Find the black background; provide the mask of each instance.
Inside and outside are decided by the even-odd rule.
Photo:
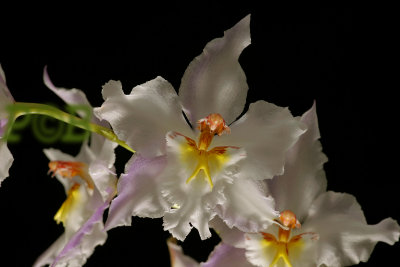
[[[0,50],[0,61],[6,75],[8,86],[16,101],[58,104],[62,108],[64,103],[45,87],[42,81],[43,66],[47,65],[49,74],[56,86],[83,89],[93,106],[101,106],[101,86],[110,79],[122,81],[125,92],[159,75],[170,81],[177,90],[184,71],[191,60],[201,52],[207,42],[220,36],[242,18],[251,12],[251,29],[252,43],[241,55],[240,62],[246,74],[249,86],[248,103],[261,99],[283,106],[288,106],[294,115],[301,115],[316,101],[323,148],[330,161],[325,165],[329,190],[354,194],[363,209],[368,222],[372,225],[389,216],[400,221],[397,179],[398,135],[394,128],[398,121],[389,81],[394,73],[388,64],[391,60],[389,44],[377,22],[377,11],[368,14],[348,8],[249,7],[237,4],[223,5],[202,3],[197,6],[177,5],[159,6],[120,8],[101,6],[101,11],[68,6],[52,7],[51,11],[33,13],[28,6],[12,10],[12,16],[3,17]],[[51,219],[65,198],[62,186],[47,175],[47,160],[42,152],[42,148],[55,147],[73,154],[78,152],[80,145],[68,145],[58,142],[51,145],[41,143],[35,139],[30,126],[17,132],[23,136],[22,142],[8,145],[15,159],[8,178],[3,182],[0,191],[0,266],[29,266],[63,231],[62,227]],[[169,266],[169,256],[165,241],[169,234],[163,231],[161,219],[147,219],[133,218],[133,226],[110,230],[106,244],[96,250],[85,266]],[[214,238],[200,242],[197,232],[193,231],[184,244],[185,252],[199,260],[205,260],[218,240]],[[400,245],[390,246],[379,242],[368,263],[359,266],[381,266],[396,259]],[[118,148],[117,170],[121,172],[131,153]]]

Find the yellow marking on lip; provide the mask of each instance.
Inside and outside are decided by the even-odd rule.
[[[315,233],[309,232],[304,233],[297,235],[291,237],[291,230],[295,228],[300,228],[300,224],[293,212],[289,210],[286,210],[281,213],[280,218],[280,222],[289,229],[284,229],[279,226],[278,235],[277,239],[273,234],[261,232],[263,238],[261,241],[261,246],[266,250],[274,249],[275,255],[272,261],[268,267],[272,267],[278,264],[281,258],[287,267],[294,267],[291,263],[289,258],[289,254],[293,256],[299,253],[302,249],[304,245],[304,241],[302,237],[305,235],[316,235]]]
[[[66,200],[63,203],[57,212],[54,217],[54,219],[57,223],[58,224],[61,222],[65,225],[67,219],[69,214],[70,214],[71,210],[73,210],[75,206],[79,201],[80,197],[79,190],[80,185],[76,182],[68,191]]]

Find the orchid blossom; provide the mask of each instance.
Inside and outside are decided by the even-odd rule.
[[[6,84],[6,80],[4,72],[0,64],[0,159],[1,157],[0,164],[0,185],[3,180],[9,176],[9,170],[11,166],[13,161],[13,157],[7,146],[6,142],[3,138],[6,133],[7,127],[8,117],[7,106],[15,102]]]
[[[104,244],[108,234],[104,231],[103,218],[103,213],[108,206],[115,194],[117,182],[113,165],[115,160],[114,150],[117,144],[110,141],[101,136],[92,135],[90,147],[85,140],[78,155],[74,157],[54,149],[45,149],[44,152],[50,160],[49,166],[50,170],[63,185],[67,196],[65,201],[55,215],[54,218],[57,223],[63,223],[65,231],[35,262],[33,266],[42,266],[48,264],[52,266],[82,266],[93,252],[96,246]],[[44,79],[46,85],[66,102],[70,104],[89,104],[83,92],[77,89],[69,90],[55,87],[51,82],[45,70]],[[97,122],[97,118],[92,118]]]
[[[240,117],[245,105],[248,88],[245,75],[238,61],[239,56],[244,48],[250,44],[250,16],[247,16],[230,29],[225,32],[224,37],[215,39],[207,44],[202,54],[194,59],[184,73],[178,95],[170,83],[160,77],[133,88],[129,95],[125,95],[120,82],[111,81],[104,86],[102,91],[105,101],[101,107],[95,109],[95,115],[108,121],[119,138],[137,151],[126,167],[125,173],[119,178],[118,195],[111,204],[106,229],[122,225],[130,225],[132,215],[143,217],[164,217],[164,229],[169,231],[177,239],[184,240],[192,227],[196,227],[202,240],[211,236],[208,223],[216,214],[222,217],[228,225],[237,227],[245,231],[256,231],[273,223],[279,214],[273,209],[273,200],[264,196],[258,189],[258,181],[283,173],[284,158],[287,151],[304,131],[303,125],[288,110],[263,101],[251,104],[247,113]]]
[[[315,106],[301,117],[301,121],[308,125],[308,130],[290,150],[286,158],[285,173],[279,177],[265,181],[270,193],[275,199],[277,210],[282,211],[278,220],[280,225],[272,225],[257,233],[244,233],[235,228],[229,229],[221,221],[213,220],[213,225],[224,241],[229,244],[244,249],[247,259],[256,266],[285,266],[289,267],[302,266],[325,266],[332,267],[347,266],[367,261],[376,243],[381,241],[392,245],[399,240],[400,232],[400,227],[395,220],[388,218],[375,225],[368,225],[360,206],[352,195],[344,193],[338,193],[326,190],[327,183],[323,169],[323,165],[327,160],[326,156],[322,153]]]

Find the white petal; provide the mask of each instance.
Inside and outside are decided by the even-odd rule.
[[[246,149],[247,157],[241,172],[246,174],[247,178],[257,179],[261,180],[271,178],[275,175],[283,173],[285,155],[289,148],[298,140],[299,136],[305,132],[305,127],[300,121],[292,116],[287,108],[282,108],[264,101],[260,101],[251,104],[247,113],[237,121],[230,126],[232,133],[214,138],[213,145],[231,145],[240,147]]]
[[[117,183],[117,179],[114,172],[112,174],[111,170],[104,165],[103,162],[97,161],[95,161],[90,164],[88,172],[94,183],[96,187],[99,191],[102,196],[104,202],[107,198],[109,194],[108,189],[111,188],[117,189],[116,188]]]
[[[70,237],[79,230],[79,229],[84,223],[91,215],[92,210],[88,209],[88,208],[87,204],[90,198],[90,196],[85,187],[86,186],[80,186],[78,190],[79,197],[78,197],[76,202],[74,202],[73,206],[68,213],[68,215],[64,224],[66,236]]]
[[[9,176],[9,170],[12,164],[14,159],[7,146],[7,143],[2,140],[0,140],[0,159],[1,157],[0,164],[0,187],[2,181]]]
[[[103,202],[101,197],[98,191],[94,191],[94,195],[91,199],[93,206],[91,210],[91,216],[82,225],[78,231],[73,234],[63,248],[57,255],[54,262],[55,266],[81,266],[85,264],[87,259],[92,255],[96,246],[104,244],[108,234],[104,231],[103,218],[104,211],[108,206],[113,194],[109,197],[107,201]]]
[[[300,136],[298,141],[288,152],[286,156],[285,166],[285,170],[284,174],[267,181],[270,192],[276,203],[276,209],[282,212],[284,210],[290,210],[295,213],[298,220],[302,221],[307,214],[309,208],[316,197],[326,190],[327,183],[323,166],[327,159],[318,140],[320,137],[315,105],[311,109],[302,116],[301,120],[308,128],[307,132]]]
[[[223,241],[225,243],[238,248],[245,248],[245,232],[241,231],[235,227],[230,228],[223,221],[220,217],[216,216],[210,222],[210,227],[214,229],[218,235]]]
[[[216,209],[219,215],[229,227],[236,227],[242,231],[249,232],[258,232],[272,224],[279,215],[279,213],[274,210],[274,200],[269,197],[265,197],[264,193],[259,189],[254,181],[240,177],[235,179],[231,184],[227,184],[223,192],[226,200],[222,205],[217,205]]]
[[[345,266],[357,264],[361,261],[367,261],[373,249],[377,242],[381,241],[392,245],[399,240],[400,232],[400,227],[397,222],[390,218],[388,218],[375,225],[367,225],[361,208],[354,197],[348,194],[337,193],[329,191],[317,198],[311,207],[309,215],[302,227],[303,231],[309,231],[317,233],[319,236],[316,264],[325,264],[328,266]]]
[[[162,189],[163,197],[167,199],[171,206],[175,205],[179,205],[180,209],[172,209],[164,215],[164,229],[170,231],[174,237],[180,240],[184,240],[186,236],[194,226],[199,232],[201,238],[204,239],[211,236],[209,229],[208,222],[214,217],[215,213],[213,209],[216,205],[225,201],[223,194],[224,187],[232,181],[232,177],[236,171],[238,162],[246,156],[242,149],[229,148],[225,151],[227,161],[223,163],[223,167],[217,168],[217,164],[212,164],[214,161],[209,158],[208,162],[210,169],[210,174],[213,185],[212,189],[203,171],[199,172],[196,177],[189,181],[187,180],[195,170],[198,163],[197,152],[193,151],[194,156],[188,152],[183,153],[186,149],[187,144],[184,136],[171,132],[167,134],[168,154],[168,166],[162,175]]]
[[[88,107],[91,112],[92,108],[84,93],[81,90],[73,88],[74,89],[69,89],[58,87],[55,86],[50,79],[49,75],[47,71],[47,66],[45,66],[43,74],[43,80],[46,86],[64,101],[68,104],[73,105],[83,105]],[[86,117],[92,114],[88,114],[82,111],[77,110],[77,113],[82,117]]]
[[[68,89],[55,86],[50,79],[47,70],[47,66],[45,66],[43,75],[43,79],[46,86],[68,104],[74,110],[68,111],[71,113],[75,112],[83,119],[93,123],[104,127],[109,128],[109,124],[97,118],[93,113],[93,109],[86,96],[84,92],[78,89]],[[92,134],[90,138],[91,138],[91,148],[94,149],[97,147],[101,147],[105,139],[103,136],[96,134]],[[94,151],[95,153],[98,151]]]
[[[149,217],[153,218],[157,217],[161,217],[166,209],[166,205],[162,199],[159,190],[160,176],[160,172],[164,169],[166,162],[165,156],[162,156],[150,159],[141,157],[136,154],[131,159],[126,165],[126,169],[124,174],[122,174],[118,181],[118,195],[111,203],[110,209],[105,228],[107,230],[119,226],[126,225],[131,226],[131,217],[134,215],[142,217]]]
[[[134,88],[129,96],[121,93],[118,88],[111,94],[111,85],[107,84],[103,87],[108,89],[103,91],[104,96],[108,97],[100,108],[95,108],[95,112],[97,116],[108,121],[119,138],[124,141],[131,147],[140,153],[145,157],[152,157],[165,153],[165,135],[168,131],[173,130],[185,133],[191,131],[184,119],[178,97],[175,91],[169,82],[158,76],[157,78]]]
[[[9,104],[15,102],[6,84],[6,80],[4,72],[0,64],[0,119],[5,117],[5,115],[4,108]]]
[[[199,265],[202,267],[222,267],[226,266],[233,267],[249,267],[254,266],[245,258],[245,249],[236,248],[222,242],[216,246],[206,262]]]
[[[50,265],[54,260],[56,256],[63,248],[67,242],[68,241],[66,236],[64,232],[52,245],[37,258],[33,265],[33,267],[41,267],[45,265]]]
[[[190,257],[185,255],[182,250],[182,248],[178,245],[171,239],[170,238],[167,242],[168,248],[170,255],[170,261],[171,267],[197,267],[200,265],[195,260]]]
[[[90,149],[87,145],[85,141],[83,145],[80,152],[75,160],[77,161],[84,162],[88,164],[88,170],[89,174],[102,196],[104,201],[107,199],[108,193],[107,189],[111,187],[116,189],[117,179],[115,173],[114,163],[115,159],[115,155],[114,150],[117,144],[113,142],[102,137],[103,140],[97,139],[100,142],[91,142]]]
[[[119,81],[118,81],[111,80],[104,85],[103,84],[102,91],[102,95],[104,100],[107,100],[108,98],[115,97],[119,97],[124,95],[121,82]]]
[[[95,190],[91,198],[80,204],[83,217],[78,219],[80,224],[76,231],[71,230],[70,227],[38,258],[34,264],[34,267],[38,267],[47,264],[51,264],[51,266],[83,266],[89,256],[93,253],[94,249],[97,245],[103,245],[108,235],[103,230],[103,216],[104,210],[108,207],[111,195],[107,202],[102,202],[99,192]],[[77,222],[73,217],[72,221]]]
[[[223,38],[214,39],[206,45],[202,54],[194,59],[185,71],[179,91],[179,95],[184,107],[184,110],[192,124],[195,125],[198,120],[207,116],[211,113],[217,113],[221,114],[228,124],[237,118],[243,110],[246,100],[248,86],[246,82],[246,77],[238,61],[239,56],[243,49],[250,44],[250,15],[248,15],[229,30],[225,31]]]
[[[214,204],[207,204],[212,198],[209,185],[206,181],[198,177],[180,187],[181,191],[176,189],[171,186],[163,185],[163,194],[172,204],[174,199],[177,205],[181,206],[177,209],[172,209],[165,213],[163,222],[164,230],[168,230],[176,239],[183,241],[189,233],[193,226],[197,229],[202,240],[211,237],[211,233],[209,230],[208,222],[212,219],[215,214],[210,207]]]

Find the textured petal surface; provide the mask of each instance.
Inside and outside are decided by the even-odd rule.
[[[263,180],[264,179],[271,178],[275,175],[283,173],[283,169],[286,151],[298,140],[300,135],[304,133],[305,127],[299,120],[293,117],[287,108],[282,108],[263,101],[259,101],[250,105],[248,112],[231,126],[231,133],[214,139],[216,145],[233,145],[246,149],[247,157],[241,172],[246,174],[248,178]]]
[[[239,56],[243,49],[250,44],[250,14],[239,22],[233,27],[225,32],[224,37],[213,40],[206,45],[202,54],[194,59],[187,68],[184,74],[179,91],[179,95],[184,107],[184,110],[193,126],[200,119],[205,117],[212,113],[218,113],[222,115],[228,124],[237,118],[243,110],[245,103],[247,94],[248,86],[246,82],[246,77],[238,61]]]
[[[318,140],[320,137],[315,104],[311,109],[301,117],[301,121],[307,126],[308,130],[300,137],[298,141],[288,152],[286,156],[285,167],[285,172],[282,176],[278,176],[271,180],[267,180],[268,187],[272,196],[275,200],[276,204],[276,209],[281,212],[288,209],[295,213],[298,220],[302,221],[307,214],[312,202],[320,193],[325,192],[327,182],[323,168],[323,164],[327,161],[327,157],[322,152],[321,144]]]
[[[223,221],[219,216],[215,216],[210,222],[210,227],[214,229],[218,235],[223,241],[225,243],[232,246],[239,248],[245,248],[245,242],[246,240],[245,236],[245,232],[241,231],[235,227],[230,228]]]
[[[105,244],[107,233],[103,231],[104,227],[103,222],[103,215],[104,211],[109,205],[113,194],[110,195],[108,200],[103,203],[101,197],[96,190],[97,194],[92,199],[93,204],[96,208],[91,216],[82,226],[69,240],[55,259],[52,266],[64,265],[73,266],[80,266],[84,265],[86,261],[93,253],[96,246]]]
[[[83,266],[92,253],[97,245],[103,245],[108,235],[103,230],[103,215],[104,211],[108,206],[110,201],[113,196],[113,190],[109,189],[110,194],[107,201],[103,202],[101,196],[97,190],[95,190],[91,198],[80,205],[85,208],[81,210],[80,215],[85,214],[85,218],[81,218],[77,220],[73,217],[74,222],[78,227],[74,229],[68,228],[35,262],[33,266],[36,267],[42,266],[46,264],[53,266]]]
[[[249,262],[245,256],[245,250],[240,248],[236,248],[225,243],[221,243],[215,247],[213,252],[210,255],[207,262],[199,264],[202,267],[221,267],[225,266],[234,267],[252,267],[253,265]]]
[[[269,197],[265,197],[264,192],[262,192],[254,181],[241,177],[234,180],[233,183],[226,186],[223,192],[226,200],[223,204],[216,207],[218,214],[230,228],[235,227],[246,232],[258,232],[267,227],[275,221],[272,221],[278,217],[279,213],[274,210],[274,200]]]
[[[151,157],[163,154],[165,151],[165,134],[172,129],[184,133],[191,132],[190,128],[187,124],[182,113],[182,109],[177,95],[170,83],[158,76],[157,78],[146,83],[135,87],[129,95],[125,95],[122,90],[120,83],[112,81],[107,84],[103,87],[103,95],[106,99],[101,108],[95,108],[95,114],[99,117],[108,121],[119,138],[124,141],[131,147],[140,153],[143,157]]]
[[[109,194],[107,191],[108,188],[116,188],[117,182],[114,165],[115,159],[115,154],[114,149],[116,148],[117,144],[100,136],[102,138],[93,138],[89,148],[86,143],[84,143],[76,159],[78,161],[84,162],[88,164],[88,172],[94,183],[97,188],[102,196],[104,201],[106,200]]]
[[[131,226],[131,216],[150,217],[162,217],[166,208],[164,202],[161,198],[158,185],[160,183],[159,179],[160,173],[164,168],[166,164],[166,160],[165,156],[155,157],[150,159],[134,155],[131,160],[127,163],[125,173],[120,176],[118,183],[118,195],[111,203],[109,213],[106,224],[106,229],[108,230],[115,227],[124,225]]]
[[[319,237],[317,255],[315,262],[319,265],[324,264],[335,267],[357,264],[361,261],[367,261],[376,243],[381,241],[392,245],[399,240],[400,232],[400,227],[397,222],[390,218],[388,218],[375,225],[367,225],[361,208],[354,197],[348,194],[336,193],[328,191],[317,198],[310,209],[309,215],[302,227],[303,231],[318,233]]]
[[[244,150],[233,148],[227,148],[221,161],[223,166],[217,166],[218,160],[214,160],[213,156],[208,158],[209,171],[213,185],[212,189],[204,170],[200,170],[196,177],[188,181],[200,160],[193,154],[197,154],[197,151],[181,152],[187,150],[186,138],[171,132],[167,134],[168,154],[167,152],[168,165],[166,169],[163,173],[162,193],[164,198],[169,202],[170,206],[178,205],[180,209],[172,209],[165,214],[164,219],[164,229],[170,231],[174,237],[180,240],[184,240],[186,236],[194,226],[198,230],[201,238],[204,239],[211,236],[209,229],[208,223],[214,216],[216,212],[212,209],[218,204],[222,204],[225,200],[223,195],[223,191],[226,185],[230,183],[237,170],[237,165],[245,156]]]
[[[74,208],[68,212],[68,216],[64,224],[65,228],[65,232],[41,255],[38,258],[34,264],[34,266],[41,266],[46,263],[51,264],[57,257],[57,256],[63,249],[69,241],[72,236],[78,231],[85,222],[85,221],[89,219],[93,211],[88,210],[86,205],[89,198],[89,196],[85,188],[82,185],[79,189],[79,195],[78,202],[74,204]],[[65,264],[60,266],[66,266]],[[79,264],[74,266],[80,266]]]

